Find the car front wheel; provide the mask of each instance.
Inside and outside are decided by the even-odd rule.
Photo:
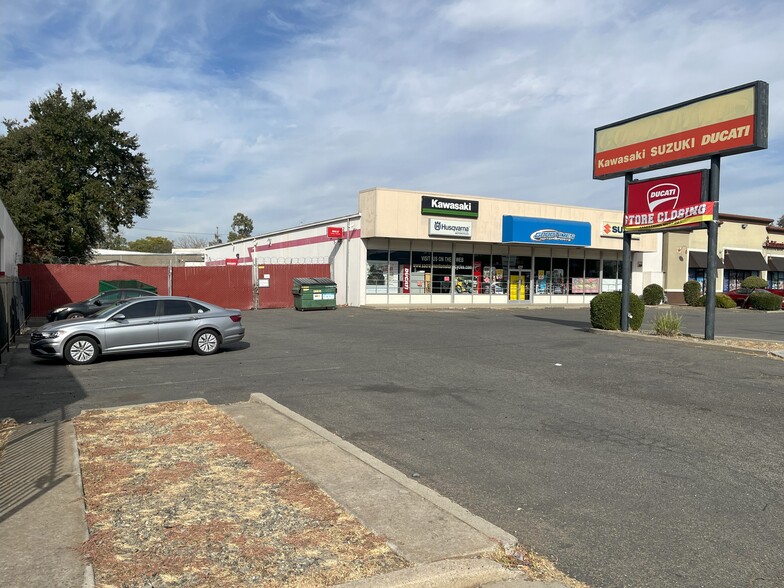
[[[220,340],[218,335],[214,330],[205,329],[197,333],[193,341],[193,348],[194,352],[200,355],[210,355],[215,353],[219,350]]]
[[[70,312],[66,317],[66,319],[80,318],[84,317],[84,314],[80,312]]]
[[[93,363],[97,358],[99,354],[98,346],[95,340],[89,337],[83,336],[75,338],[68,342],[65,349],[64,356],[67,362],[73,365],[85,365]]]

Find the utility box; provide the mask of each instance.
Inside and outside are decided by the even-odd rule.
[[[332,280],[328,278],[294,278],[293,281],[292,293],[294,297],[294,306],[295,310],[336,309],[336,283]]]
[[[156,287],[137,280],[113,280],[109,281],[103,280],[99,280],[99,293],[101,293],[117,289],[132,288],[140,289],[152,292],[157,294],[157,289]]]

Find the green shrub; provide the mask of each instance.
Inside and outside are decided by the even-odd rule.
[[[780,310],[782,302],[782,297],[767,291],[760,290],[751,292],[748,301],[748,307],[760,310]]]
[[[664,291],[661,285],[655,284],[650,284],[643,289],[642,298],[646,305],[656,305],[661,304],[664,299]]]
[[[746,288],[767,288],[768,286],[767,282],[765,279],[758,276],[750,276],[741,281],[741,287]]]
[[[591,323],[592,327],[607,330],[620,330],[621,296],[621,292],[606,292],[598,295],[591,300],[590,309]],[[644,318],[645,306],[641,298],[633,293],[630,293],[629,308],[629,313],[632,315],[629,321],[629,329],[638,331],[642,324]]]
[[[723,293],[716,293],[716,307],[721,308],[736,308],[737,305],[734,300],[727,295]]]
[[[657,315],[654,324],[654,331],[657,335],[668,336],[675,336],[681,334],[682,317],[679,315],[668,310],[666,313]]]
[[[687,305],[692,306],[698,306],[697,301],[700,296],[702,291],[701,284],[695,280],[688,280],[684,285],[684,299]],[[702,305],[704,306],[704,301]]]
[[[715,299],[715,307],[720,308],[735,308],[737,305],[730,297],[725,294],[721,293],[717,293]],[[706,307],[706,295],[701,295],[695,302],[694,306]]]

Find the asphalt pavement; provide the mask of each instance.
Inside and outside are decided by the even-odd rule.
[[[59,423],[89,408],[198,397],[222,405],[244,402],[257,391],[516,538],[526,546],[557,561],[562,570],[593,586],[784,586],[783,444],[782,437],[784,362],[753,351],[683,343],[666,339],[590,332],[587,309],[562,308],[385,310],[341,308],[335,311],[259,311],[245,313],[246,340],[211,358],[179,353],[113,358],[79,369],[18,354],[0,379],[0,413],[32,424]],[[784,313],[717,309],[715,336],[784,341]],[[700,337],[704,328],[704,309],[674,308],[683,318],[684,331]],[[646,309],[646,328],[662,308]]]

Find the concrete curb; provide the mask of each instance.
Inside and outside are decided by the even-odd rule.
[[[492,538],[505,548],[510,548],[517,544],[517,538],[496,526],[481,518],[429,488],[409,478],[402,473],[330,432],[322,427],[294,412],[265,395],[260,393],[251,394],[250,400],[262,403],[273,408],[290,419],[305,427],[332,444],[358,459],[397,483],[425,499],[450,515],[455,517],[486,536]]]
[[[632,331],[625,332],[600,329],[591,327],[585,330],[590,333],[624,337],[634,337],[654,340],[663,342],[699,346],[708,346],[735,352],[779,359],[784,359],[784,351],[768,351],[763,349],[745,348],[739,348],[731,345],[713,341],[705,341],[700,335],[687,334],[683,334],[679,337],[669,337],[661,336],[651,333]],[[750,341],[760,341],[757,339],[753,339],[734,337],[736,339],[740,339]]]
[[[249,401],[220,407],[259,442],[327,493],[368,528],[387,538],[388,544],[411,564],[409,568],[341,584],[341,588],[474,588],[482,586],[504,588],[537,587],[566,588],[560,582],[538,583],[521,571],[508,568],[488,557],[502,548],[511,548],[518,543],[515,537],[379,460],[263,394],[251,394]]]

